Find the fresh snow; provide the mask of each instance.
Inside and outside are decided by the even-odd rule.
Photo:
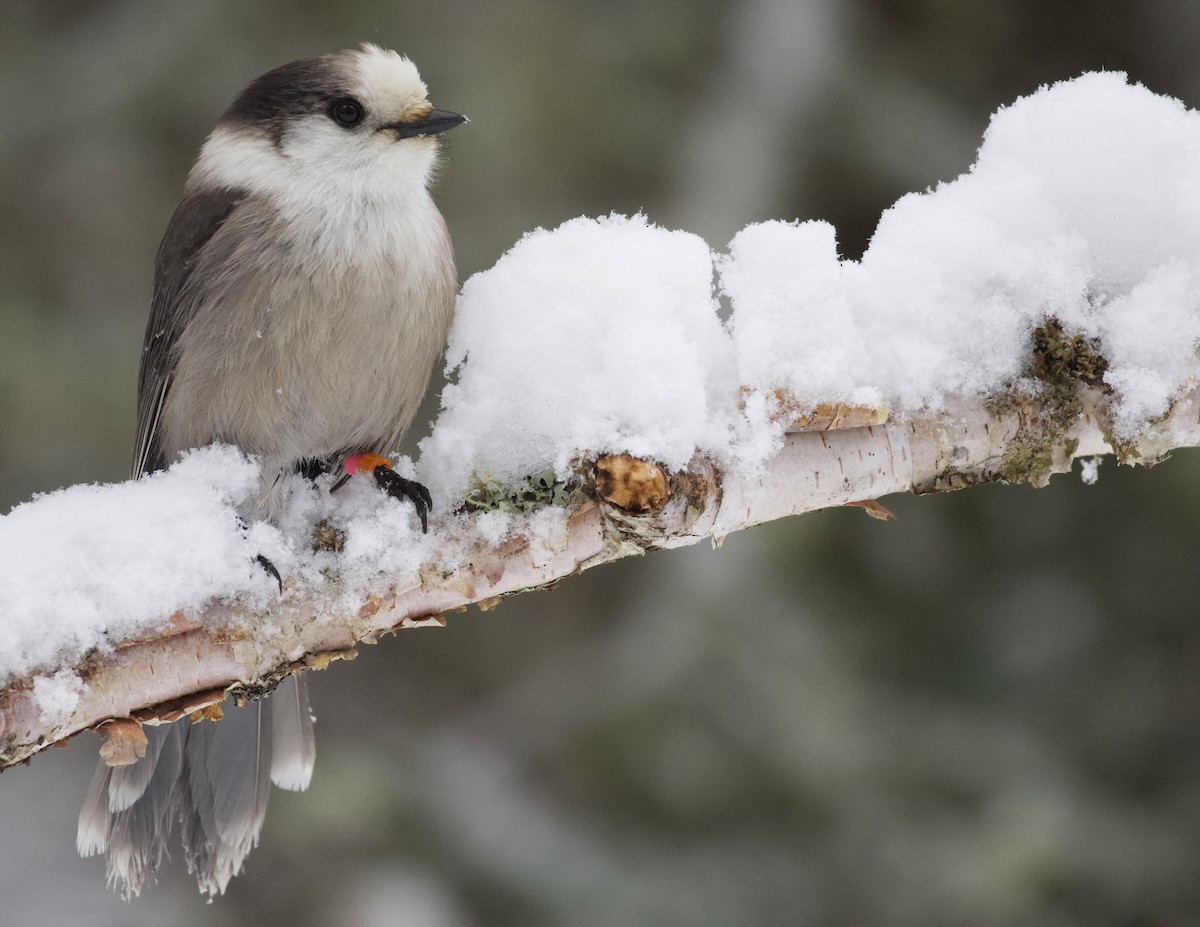
[[[970,172],[927,193],[906,195],[885,213],[861,262],[838,260],[833,228],[824,223],[767,223],[745,229],[732,241],[730,256],[718,258],[723,287],[734,303],[733,331],[740,382],[752,388],[786,388],[802,404],[837,401],[886,404],[899,414],[940,407],[948,396],[985,393],[1020,375],[1028,357],[1029,331],[1051,314],[1066,328],[1097,338],[1110,365],[1106,382],[1116,390],[1117,433],[1131,437],[1141,423],[1165,411],[1171,398],[1198,374],[1196,347],[1200,332],[1200,115],[1111,73],[1096,73],[1046,88],[996,113]]]
[[[283,573],[312,588],[327,582],[325,570],[336,565],[343,574],[342,591],[346,608],[358,608],[361,591],[379,571],[414,575],[428,553],[431,536],[422,536],[411,506],[386,502],[367,478],[353,479],[333,497],[328,492],[329,476],[317,488],[296,477],[286,514],[279,525],[247,520],[259,490],[259,466],[232,447],[218,445],[190,452],[169,470],[122,484],[75,486],[37,497],[0,518],[0,689],[7,679],[77,663],[88,651],[108,652],[115,643],[163,630],[178,609],[194,616],[205,603],[219,596],[265,607],[279,595],[277,583],[254,560],[261,553]],[[313,524],[334,512],[348,537],[343,553],[311,553],[309,539]],[[72,696],[74,681],[63,675],[36,678],[34,694],[41,706],[64,705]]]
[[[643,216],[572,220],[556,229],[531,231],[494,265],[464,284],[447,352],[448,388],[419,462],[401,466],[430,486],[437,516],[430,536],[422,536],[410,506],[384,500],[363,477],[332,496],[297,479],[288,510],[278,525],[246,520],[256,490],[257,466],[230,447],[193,451],[167,472],[122,485],[75,487],[35,498],[0,519],[0,681],[40,671],[33,692],[46,713],[69,711],[80,683],[65,667],[130,636],[154,633],[179,608],[192,614],[216,595],[269,604],[277,588],[253,560],[261,552],[302,585],[318,586],[340,573],[347,604],[379,571],[416,580],[434,545],[461,535],[500,541],[513,523],[503,512],[446,519],[477,475],[509,484],[551,467],[565,477],[580,455],[625,451],[678,467],[699,451],[747,471],[768,457],[782,437],[768,416],[777,390],[801,407],[836,402],[888,407],[894,420],[1019,379],[1028,358],[1030,330],[1049,316],[1098,341],[1109,365],[1118,433],[1130,437],[1200,375],[1196,349],[1200,334],[1200,115],[1109,72],[1043,88],[995,114],[973,167],[954,182],[904,197],[885,213],[862,261],[840,259],[834,229],[825,222],[769,222],[745,228],[721,255],[692,233],[660,229]],[[328,515],[347,533],[344,552],[312,554],[307,541],[313,523]],[[565,529],[560,511],[545,510],[534,542],[550,550]],[[732,308],[727,323],[719,315],[722,296]]]
[[[622,450],[676,467],[686,464],[698,446],[714,446],[714,420],[736,396],[728,337],[717,316],[711,248],[697,235],[655,227],[646,217],[577,218],[552,231],[538,230],[525,236],[489,270],[471,277],[464,285],[449,340],[446,367],[459,375],[443,392],[443,410],[430,437],[422,445],[422,475],[440,499],[461,498],[472,469],[509,482],[551,466],[564,476],[578,452]]]

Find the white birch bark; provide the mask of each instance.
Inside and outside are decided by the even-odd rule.
[[[496,548],[479,536],[473,543],[448,543],[415,583],[382,576],[354,608],[328,618],[340,589],[292,588],[260,615],[235,602],[214,603],[200,614],[174,613],[168,631],[153,639],[120,641],[113,652],[72,668],[84,682],[77,703],[69,710],[47,710],[35,699],[32,679],[19,680],[0,691],[0,768],[25,760],[45,747],[111,719],[168,720],[220,701],[232,685],[252,695],[285,673],[326,666],[333,660],[353,657],[355,647],[398,629],[445,623],[444,614],[474,604],[487,609],[501,596],[537,589],[582,570],[646,550],[719,540],[729,533],[773,519],[900,492],[939,492],[1002,479],[1044,485],[1052,473],[1068,471],[1074,458],[1118,452],[1125,462],[1153,463],[1171,448],[1200,445],[1200,390],[1180,396],[1165,417],[1147,424],[1138,438],[1115,449],[1105,431],[1105,396],[1081,386],[1069,420],[1055,425],[1055,412],[1032,400],[998,403],[979,398],[924,418],[854,427],[854,415],[835,414],[787,436],[783,448],[757,473],[722,472],[714,462],[697,457],[687,471],[670,474],[653,464],[620,456],[593,462],[599,479],[570,511],[566,530],[549,546],[519,531]]]

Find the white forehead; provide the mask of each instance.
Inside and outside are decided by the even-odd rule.
[[[406,57],[396,52],[367,43],[359,49],[347,52],[352,78],[369,109],[372,103],[383,104],[403,110],[427,102],[428,91],[415,65]]]

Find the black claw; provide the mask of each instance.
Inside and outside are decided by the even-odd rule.
[[[427,517],[432,508],[432,497],[426,487],[419,483],[402,477],[389,467],[379,466],[372,471],[379,486],[390,496],[397,499],[412,501],[421,523],[423,533],[427,533]]]
[[[258,554],[255,558],[255,562],[270,576],[275,579],[279,587],[279,592],[282,593],[283,589],[283,583],[280,573],[271,560],[264,555]],[[237,519],[240,530],[244,533],[248,532],[250,527],[246,520],[239,515]]]
[[[284,590],[281,576],[278,570],[269,558],[259,553],[254,560],[264,569],[264,571],[274,578],[278,584],[280,593]]]

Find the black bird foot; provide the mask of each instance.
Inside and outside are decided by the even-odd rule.
[[[378,485],[391,497],[401,500],[408,500],[413,503],[422,526],[422,532],[427,534],[427,521],[428,513],[432,508],[432,498],[426,487],[419,483],[402,477],[389,466],[378,466],[372,472]]]
[[[281,576],[278,570],[271,560],[264,555],[258,554],[254,559],[257,564],[270,576],[277,582],[281,594],[283,590],[283,584]],[[238,515],[237,519],[239,527],[243,534],[248,533],[250,527],[244,518]]]
[[[283,585],[280,573],[271,560],[264,555],[260,554],[255,556],[255,561],[259,564],[268,575],[274,578],[278,585],[280,594],[283,590]]]

